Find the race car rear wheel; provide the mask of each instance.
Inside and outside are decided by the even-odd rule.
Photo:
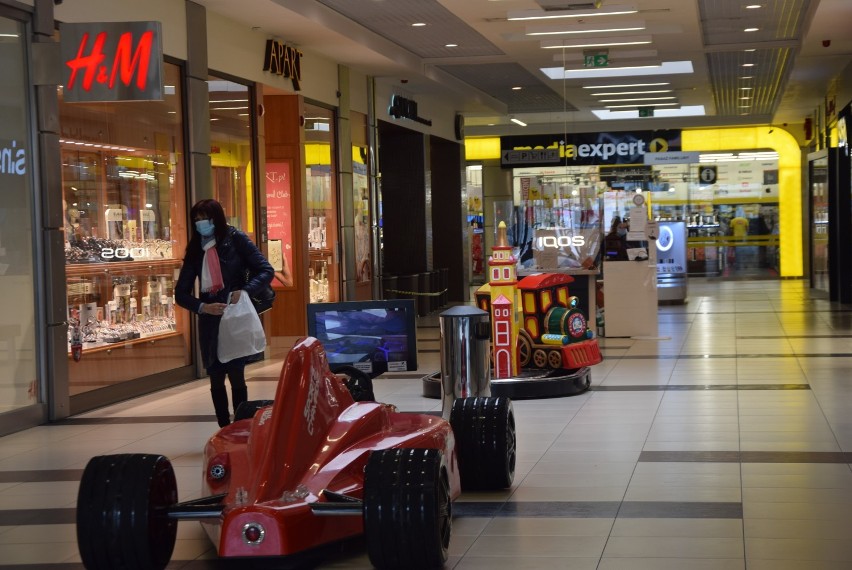
[[[454,400],[450,421],[454,433],[462,487],[465,490],[501,489],[511,486],[514,478],[516,458],[516,437],[513,407],[510,399],[503,397],[473,397]]]
[[[368,553],[371,563],[378,569],[420,569],[441,568],[447,559],[451,530],[451,504],[448,473],[443,453],[436,449],[390,449],[373,451],[365,468],[363,520]]]
[[[79,487],[76,515],[78,545],[83,565],[90,570],[123,568],[128,570],[164,569],[170,560],[176,540],[177,521],[168,518],[162,510],[177,503],[177,484],[171,463],[165,456],[140,454],[94,456],[86,466]]]

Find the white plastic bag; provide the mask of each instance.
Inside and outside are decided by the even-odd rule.
[[[249,295],[243,291],[237,303],[229,304],[226,308],[220,322],[217,349],[219,362],[225,363],[237,358],[253,355],[263,351],[266,345],[266,337],[260,319],[251,302]]]

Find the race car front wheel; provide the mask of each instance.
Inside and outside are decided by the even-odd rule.
[[[391,449],[375,451],[371,454],[365,470],[363,519],[369,560],[378,569],[422,569],[441,568],[447,559],[451,530],[451,504],[448,473],[443,453],[436,449]]]
[[[471,397],[456,399],[453,403],[450,420],[456,442],[456,452],[458,459],[461,483],[463,490],[491,490],[507,488],[513,483],[516,459],[516,435],[512,401],[505,397]]]
[[[165,568],[171,557],[176,539],[177,521],[167,518],[164,509],[177,503],[177,484],[171,463],[165,456],[140,454],[94,456],[86,466],[79,487],[76,514],[78,546],[83,564],[89,570],[109,570],[119,568],[134,570]]]

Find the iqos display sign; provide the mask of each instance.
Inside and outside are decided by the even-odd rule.
[[[570,236],[564,235],[558,236],[541,236],[536,238],[536,247],[539,249],[548,249],[546,248],[561,249],[567,247],[581,247],[586,245],[585,236],[579,235]]]

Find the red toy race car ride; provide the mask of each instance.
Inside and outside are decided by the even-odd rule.
[[[89,461],[82,477],[77,504],[77,539],[82,560],[87,569],[164,569],[174,549],[178,520],[200,520],[221,557],[255,559],[295,555],[363,533],[371,563],[378,568],[436,568],[446,561],[452,521],[451,501],[464,489],[498,489],[512,485],[515,463],[515,429],[512,402],[506,398],[473,397],[455,400],[449,423],[437,415],[398,412],[394,406],[370,401],[356,402],[347,388],[360,383],[331,373],[324,349],[318,339],[304,338],[290,351],[282,370],[274,401],[249,403],[248,419],[238,419],[215,434],[205,446],[203,484],[209,496],[179,504],[174,470],[166,456],[139,454],[96,456]]]

